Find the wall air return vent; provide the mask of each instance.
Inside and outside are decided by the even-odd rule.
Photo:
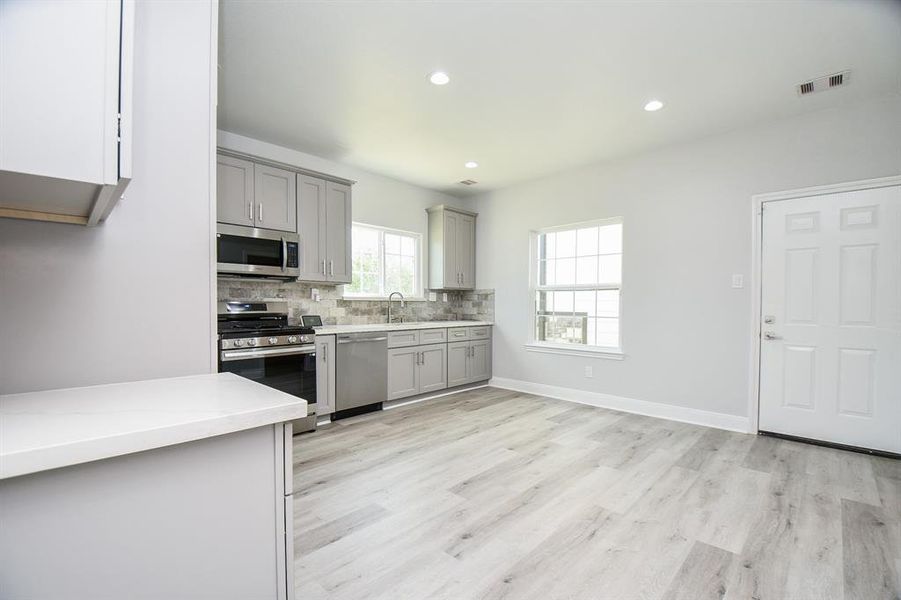
[[[803,96],[841,86],[847,83],[849,79],[850,71],[845,70],[841,72],[821,77],[801,83],[797,85],[797,91],[799,96]]]
[[[469,186],[477,184],[478,182],[474,180],[468,179],[467,180],[463,180],[458,183]]]

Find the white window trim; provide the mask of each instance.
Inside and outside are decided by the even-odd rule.
[[[414,283],[414,295],[410,297],[404,297],[404,301],[426,301],[424,287],[424,266],[422,258],[423,254],[423,238],[422,233],[391,228],[362,222],[353,221],[351,226],[358,226],[381,231],[383,235],[386,233],[406,236],[415,238],[415,256],[414,261],[416,265]],[[348,284],[342,287],[342,299],[352,301],[387,301],[387,295],[356,295],[347,293]],[[384,275],[384,252],[382,251],[380,257],[379,271]]]
[[[530,231],[529,274],[529,299],[530,305],[528,342],[523,346],[527,351],[561,355],[602,358],[621,360],[625,359],[622,323],[624,319],[623,303],[625,275],[622,276],[619,285],[607,284],[577,284],[565,287],[572,290],[585,289],[619,289],[619,347],[560,344],[536,340],[535,334],[537,329],[536,314],[534,308],[535,297],[538,291],[557,291],[559,286],[542,286],[538,284],[536,267],[538,260],[538,236],[542,234],[585,227],[618,224],[623,225],[623,241],[625,237],[625,229],[623,217],[612,217],[549,227]]]

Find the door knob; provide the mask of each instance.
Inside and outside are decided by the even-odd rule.
[[[767,331],[768,332],[764,332],[764,339],[769,340],[775,340],[782,339],[782,337],[777,335],[773,332]]]

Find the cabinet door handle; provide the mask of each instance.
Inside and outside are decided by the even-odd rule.
[[[322,349],[322,357],[323,362],[327,362],[327,346],[323,346]]]
[[[248,218],[251,223],[252,223],[254,219],[253,210],[253,205],[252,201],[247,203],[248,213]]]
[[[322,273],[324,276],[326,273],[326,260],[324,259],[321,260],[321,264],[320,273]]]
[[[329,260],[329,275],[332,276],[334,275],[334,270],[333,268],[334,264],[333,260]]]
[[[263,223],[263,205],[262,203],[258,203],[258,218],[259,222]]]
[[[416,354],[416,363],[417,365],[421,365],[422,363],[421,361],[422,353],[418,352]]]

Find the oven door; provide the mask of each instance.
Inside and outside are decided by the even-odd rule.
[[[226,350],[220,351],[219,371],[233,373],[306,400],[308,404],[308,413],[313,414],[317,400],[316,377],[316,357],[314,345],[302,346],[252,349]]]
[[[225,274],[291,279],[299,276],[299,237],[295,234],[238,226],[218,224],[217,229],[217,272]]]

